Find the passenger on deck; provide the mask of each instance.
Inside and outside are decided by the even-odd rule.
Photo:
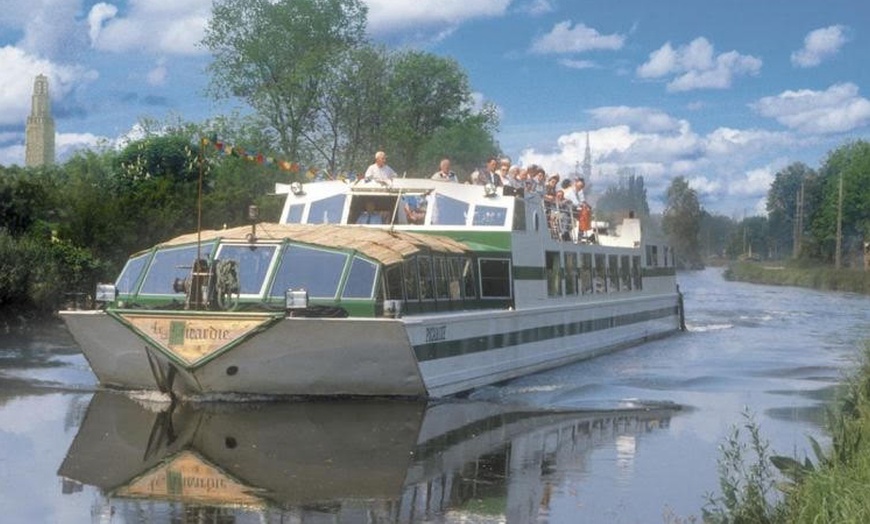
[[[422,225],[424,222],[428,201],[426,195],[406,195],[402,197],[404,202],[403,206],[405,215],[407,219],[407,224]]]
[[[389,181],[396,177],[396,173],[391,167],[386,164],[386,155],[382,150],[375,153],[375,162],[369,166],[365,173],[364,177],[366,181],[372,180],[379,181]]]
[[[439,170],[431,176],[432,181],[433,180],[458,183],[458,178],[452,170],[451,172],[451,161],[447,158],[441,159]]]
[[[497,171],[498,162],[495,157],[489,157],[486,166],[486,170],[483,174],[483,179],[482,183],[485,185],[490,183],[497,187],[502,186],[502,181],[500,176]]]
[[[375,202],[372,200],[367,200],[365,203],[365,209],[357,219],[356,224],[382,224],[384,223],[382,215],[376,210]]]

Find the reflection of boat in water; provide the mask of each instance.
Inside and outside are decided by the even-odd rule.
[[[102,385],[131,389],[154,389],[179,394],[238,393],[296,395],[442,396],[536,372],[672,333],[679,328],[680,304],[676,287],[672,251],[631,217],[612,228],[598,227],[593,237],[569,237],[548,228],[557,209],[551,209],[540,195],[525,195],[508,189],[405,179],[382,184],[329,182],[277,187],[287,198],[280,223],[199,232],[178,237],[132,256],[114,283],[99,289],[103,310],[60,312]],[[400,220],[405,200],[428,203],[415,223]],[[362,214],[377,213],[378,220],[360,226]]]
[[[633,453],[636,437],[668,424],[674,409],[661,407],[592,412],[534,410],[487,403],[458,401],[433,404],[403,401],[177,405],[172,409],[155,410],[123,395],[99,392],[93,399],[58,474],[74,482],[96,486],[106,494],[115,510],[139,515],[167,511],[166,505],[182,505],[193,513],[228,516],[248,512],[297,516],[301,522],[316,521],[328,514],[343,522],[411,522],[446,513],[496,513],[511,522],[532,522],[538,511],[545,511],[554,474],[579,465],[595,447],[615,444],[621,453]]]

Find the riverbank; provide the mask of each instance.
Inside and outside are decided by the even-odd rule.
[[[731,262],[723,274],[727,280],[773,285],[795,286],[823,290],[852,292],[866,294],[870,294],[870,271],[847,269],[836,270],[830,267],[796,267],[785,265],[778,266],[755,262]]]
[[[783,503],[786,517],[784,522],[794,523],[847,522],[870,522],[870,500],[867,496],[867,487],[870,483],[870,437],[870,390],[870,344],[866,344],[860,369],[847,382],[844,395],[831,411],[829,426],[832,442],[830,449],[826,452],[817,449],[817,457],[802,464],[794,463],[792,468],[784,468],[783,472],[797,482]]]

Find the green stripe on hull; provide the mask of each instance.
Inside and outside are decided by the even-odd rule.
[[[677,306],[598,319],[546,326],[484,336],[418,345],[414,346],[416,357],[420,362],[464,355],[508,347],[539,342],[619,327],[678,315]]]

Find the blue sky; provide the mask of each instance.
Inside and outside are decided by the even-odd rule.
[[[412,47],[456,59],[467,70],[476,99],[497,105],[501,118],[498,142],[515,163],[537,163],[554,172],[568,172],[581,160],[588,132],[593,154],[592,194],[617,180],[621,168],[644,176],[653,209],[660,209],[664,191],[673,176],[686,176],[708,210],[736,217],[763,211],[767,188],[778,170],[797,160],[819,168],[828,150],[870,134],[870,3],[861,0],[601,1],[533,0],[364,0],[369,8],[369,38],[393,47]],[[135,135],[140,118],[199,121],[238,109],[232,102],[211,100],[206,94],[208,54],[198,45],[210,13],[211,0],[135,0],[98,2],[79,0],[0,0],[0,135],[0,165],[24,163],[24,128],[35,74],[49,75],[60,159],[81,147],[112,147]]]

